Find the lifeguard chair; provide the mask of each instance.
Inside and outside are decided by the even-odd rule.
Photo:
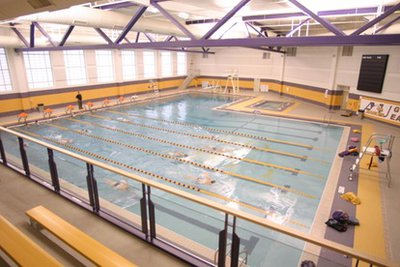
[[[232,93],[235,94],[239,93],[239,77],[236,69],[228,73],[226,82],[224,90],[223,94],[224,93],[228,93],[231,91],[227,88],[229,87],[232,87]]]

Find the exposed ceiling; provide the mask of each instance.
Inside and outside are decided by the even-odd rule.
[[[79,0],[2,0],[0,4],[0,46],[15,47],[25,47],[24,43],[11,28],[10,23],[29,43],[32,21],[39,24],[34,33],[36,46],[50,46],[49,37],[55,45],[59,43],[70,25],[76,25],[65,45],[82,45],[105,44],[109,43],[93,28],[100,28],[113,42],[135,14],[144,4],[149,6],[127,35],[123,43],[136,42],[139,33],[139,42],[163,41],[169,36],[174,35],[180,40],[188,40],[190,37],[177,27],[148,0],[126,1],[103,0],[89,3]],[[288,36],[298,37],[335,35],[332,31],[321,25],[319,19],[312,18],[288,0],[252,0],[245,5],[219,29],[211,35],[210,39],[245,38],[261,36],[265,37]],[[400,0],[338,0],[332,1],[310,0],[297,0],[301,4],[345,34],[350,34],[373,19],[392,7],[399,4]],[[196,39],[200,39],[206,33],[222,18],[243,0],[172,0],[168,1],[158,0],[158,4],[184,26]],[[372,34],[400,34],[400,12],[396,11],[368,29],[363,33]],[[391,26],[384,29],[379,28],[392,21]],[[39,30],[40,25],[48,37]]]

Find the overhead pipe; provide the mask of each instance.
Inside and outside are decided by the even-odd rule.
[[[72,7],[68,9],[47,13],[37,14],[26,17],[21,21],[27,21],[32,22],[34,21],[42,23],[50,23],[68,25],[73,25],[83,27],[110,29],[116,29],[121,30],[128,24],[132,17],[132,16],[122,14],[114,11],[102,10],[79,6],[80,7]],[[149,32],[171,35],[184,36],[181,31],[173,27],[170,27],[167,23],[159,22],[155,22],[154,20],[143,17],[132,27],[132,31]]]

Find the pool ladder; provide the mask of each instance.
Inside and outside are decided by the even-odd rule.
[[[332,119],[332,115],[328,114],[324,114],[322,123],[325,124],[327,125],[325,126],[329,126],[331,123]]]
[[[386,162],[387,168],[385,174],[385,178],[388,182],[388,187],[390,187],[391,181],[390,161],[392,157],[392,149],[395,137],[396,136],[376,133],[373,133],[369,138],[366,144],[360,152],[358,157],[355,162],[350,169],[350,173],[348,179],[353,181],[353,175],[356,169],[360,164],[362,158],[366,155],[370,155],[371,157],[370,164],[368,169],[370,169],[371,164],[374,156],[376,156],[374,151],[375,151],[373,147],[369,147],[374,139],[376,144],[380,144],[381,151],[380,155]],[[382,148],[383,144],[387,144],[386,148]]]
[[[238,266],[247,266],[248,256],[248,251],[246,250],[242,250],[244,251],[239,252],[239,259]],[[217,265],[218,263],[218,256],[219,248],[217,248],[214,254],[214,264]],[[226,254],[226,256],[230,256],[231,250],[232,249],[229,249]],[[228,243],[227,246],[231,248],[231,243]],[[240,256],[244,254],[244,256],[242,257]]]

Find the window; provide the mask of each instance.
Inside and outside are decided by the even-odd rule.
[[[135,52],[130,50],[124,50],[122,51],[121,52],[122,64],[122,68],[123,80],[134,80],[136,77],[136,71],[135,56]]]
[[[177,55],[177,75],[186,75],[187,73],[187,62],[186,53],[182,52],[178,52]]]
[[[24,57],[24,61],[27,74],[28,84],[29,88],[38,88],[53,87],[53,78],[51,66],[50,61],[50,56],[48,51],[43,51],[39,52],[23,52]]]
[[[67,84],[70,85],[83,84],[87,83],[86,72],[84,57],[83,50],[77,50],[75,51],[64,51],[65,71],[66,69]]]
[[[150,78],[155,77],[155,59],[154,52],[148,51],[144,51],[143,54],[144,75],[144,78]]]
[[[9,72],[5,50],[2,48],[0,48],[0,92],[3,91],[11,91],[12,89],[11,81],[10,77]]]
[[[162,53],[161,51],[161,70],[162,76],[172,76],[172,65],[171,52],[167,52],[163,51]]]
[[[112,54],[111,50],[96,50],[96,56],[97,76],[97,80],[100,82],[106,82],[113,81],[114,79],[114,75],[112,58]]]

